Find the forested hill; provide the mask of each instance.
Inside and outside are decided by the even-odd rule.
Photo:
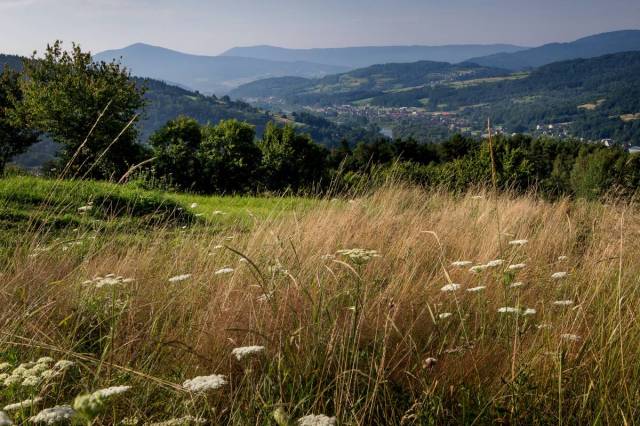
[[[376,128],[367,129],[354,126],[339,125],[323,119],[313,119],[303,114],[289,117],[270,113],[254,107],[244,102],[234,101],[227,97],[218,98],[191,91],[153,79],[134,78],[138,85],[146,88],[145,97],[147,104],[142,114],[139,124],[141,142],[145,143],[151,134],[157,130],[169,120],[181,115],[192,117],[202,124],[210,123],[215,124],[222,120],[235,119],[249,123],[256,127],[256,133],[260,135],[269,121],[294,124],[301,132],[309,133],[317,143],[335,147],[343,138],[353,141],[373,138],[378,133]],[[15,159],[20,164],[29,168],[38,167],[52,158],[56,150],[52,142],[46,140],[31,147],[29,151]],[[0,55],[0,68],[7,66],[17,70],[22,69],[22,57],[8,55]]]
[[[318,79],[309,79],[289,77],[265,79],[246,84],[231,92],[232,97],[249,99],[274,97],[284,99],[295,104],[330,104],[343,103],[388,93],[398,93],[431,87],[438,85],[494,77],[505,77],[509,75],[509,71],[466,63],[452,65],[445,62],[420,61],[412,63],[395,63],[376,65]]]
[[[17,70],[22,70],[22,62],[23,58],[16,55],[12,55],[0,54],[0,72],[7,66],[12,69]]]
[[[585,37],[569,43],[553,43],[534,48],[513,52],[504,52],[482,57],[476,57],[468,60],[481,65],[499,67],[515,71],[534,68],[555,62],[581,58],[590,58],[610,54],[628,51],[640,51],[640,30],[626,30],[604,33]]]

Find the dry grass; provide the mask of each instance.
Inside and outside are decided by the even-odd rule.
[[[213,424],[275,424],[271,412],[280,407],[293,419],[312,413],[336,416],[339,424],[550,423],[634,423],[640,402],[640,328],[636,316],[639,299],[640,214],[629,206],[565,201],[549,203],[530,197],[452,195],[394,186],[348,203],[326,201],[309,211],[257,221],[251,230],[230,239],[194,228],[178,234],[167,227],[136,240],[117,239],[31,256],[18,253],[0,277],[0,346],[5,360],[15,363],[45,355],[75,360],[81,369],[70,382],[30,390],[6,388],[1,395],[5,404],[36,393],[46,398],[46,406],[68,402],[80,392],[116,384],[131,384],[134,390],[95,421],[111,425],[134,415],[142,422],[190,415],[206,417]],[[179,384],[190,377],[216,373],[228,376],[229,384],[204,396],[186,393]],[[344,257],[324,257],[344,248],[376,249],[382,256],[360,264]],[[133,283],[98,290],[81,282],[110,273],[136,279]],[[477,264],[504,258],[505,265],[476,274],[450,265],[453,260],[471,260]],[[263,344],[266,353],[241,363],[230,355],[233,347]],[[499,307],[534,308],[535,315],[498,314]],[[457,292],[441,292],[441,287],[451,282],[463,285]],[[170,276],[192,274],[189,280],[169,284]],[[525,262],[525,269],[509,273],[507,265]],[[567,279],[551,280],[552,273],[568,271]],[[573,299],[574,305],[560,308],[552,302]],[[528,239],[523,247],[508,245],[512,239]],[[235,268],[232,274],[215,274],[223,267]],[[484,290],[473,294],[465,289],[486,285]],[[581,337],[577,342],[562,337],[563,333]],[[526,285],[510,289],[516,280]]]

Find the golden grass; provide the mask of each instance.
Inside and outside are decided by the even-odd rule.
[[[275,424],[271,413],[279,407],[293,419],[312,413],[336,416],[339,424],[552,423],[632,423],[639,416],[640,390],[639,372],[640,328],[636,317],[639,304],[640,214],[627,204],[610,205],[564,200],[550,204],[533,197],[455,195],[391,186],[347,203],[325,200],[309,211],[258,220],[250,231],[232,236],[201,231],[196,227],[179,233],[161,228],[144,239],[104,241],[64,252],[45,252],[34,257],[21,250],[0,277],[1,348],[5,359],[13,363],[43,355],[73,359],[83,366],[73,384],[31,391],[44,396],[49,404],[68,402],[79,392],[116,384],[131,384],[135,391],[97,420],[108,425],[134,415],[143,421],[190,415],[206,417],[213,424]],[[214,373],[228,375],[229,385],[204,397],[187,394],[179,385],[187,378]],[[80,283],[110,273],[135,278],[134,284],[99,290]],[[506,265],[477,274],[450,265],[453,260],[471,260],[477,264],[503,258]],[[376,249],[381,256],[361,264],[333,254],[344,248]],[[233,348],[247,345],[265,345],[265,354],[243,363],[230,356]],[[534,308],[535,315],[500,314],[499,307]],[[1,392],[3,405],[24,396],[16,389]],[[190,280],[169,284],[170,276],[192,273]],[[441,287],[451,282],[463,285],[457,292],[441,292]],[[565,280],[551,280],[551,274],[562,270],[570,273]],[[505,266],[525,262],[526,269],[510,273]],[[528,239],[522,248],[507,244],[512,239]],[[574,300],[568,308],[554,305],[555,300]],[[486,290],[471,294],[466,288],[486,285]],[[560,337],[563,333],[580,336],[579,342]],[[223,267],[235,268],[232,274],[215,274]],[[516,280],[526,285],[510,289]]]

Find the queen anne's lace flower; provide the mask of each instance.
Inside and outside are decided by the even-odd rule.
[[[520,264],[513,264],[508,267],[509,270],[513,271],[523,269],[526,267],[526,264],[522,263],[518,263]]]
[[[501,259],[497,259],[495,260],[490,261],[485,265],[490,268],[495,267],[496,267],[500,266],[504,264],[504,260]]]
[[[473,273],[479,273],[484,271],[489,268],[488,267],[487,265],[477,265],[470,268],[469,271]]]
[[[483,290],[487,287],[485,286],[476,286],[478,287],[473,287],[466,290],[468,292],[478,292]]]
[[[48,425],[53,425],[60,422],[71,420],[75,415],[75,410],[68,405],[63,405],[45,409],[41,411],[36,415],[28,419],[33,423],[44,423]]]
[[[528,240],[524,239],[520,239],[516,240],[513,240],[509,242],[509,245],[518,246],[522,246],[527,244],[528,242]]]
[[[76,364],[72,361],[66,360],[62,359],[64,360],[60,360],[54,364],[53,369],[59,371],[63,371],[68,369],[74,366]]]
[[[453,283],[443,286],[440,290],[443,292],[451,292],[459,290],[461,287],[461,285],[459,284]]]
[[[183,383],[183,387],[190,391],[195,392],[201,392],[209,390],[214,390],[218,389],[227,384],[226,376],[222,375],[213,374],[215,375],[203,376],[199,376],[189,380],[187,380]]]
[[[4,407],[3,410],[8,411],[20,410],[21,409],[28,408],[36,404],[41,401],[43,399],[39,397],[35,397],[35,398],[27,400],[22,401],[17,403],[9,404]]]
[[[499,314],[500,313],[519,313],[520,311],[520,309],[513,307],[502,307],[498,309]]]
[[[352,261],[359,264],[367,262],[374,258],[382,256],[375,250],[371,250],[359,248],[355,248],[351,249],[346,249],[338,250],[336,253],[345,257],[347,257]]]
[[[169,278],[168,282],[174,283],[184,281],[192,277],[192,274],[183,274],[175,276]]]
[[[329,417],[325,415],[319,414],[321,415],[308,415],[298,419],[297,424],[300,426],[332,426],[336,425],[336,417]]]
[[[233,273],[234,271],[234,269],[229,267],[225,267],[218,270],[213,274],[218,275]]]
[[[244,347],[239,347],[232,350],[232,354],[238,359],[236,360],[241,360],[246,357],[252,356],[260,353],[265,350],[265,346],[248,346]]]
[[[557,280],[567,277],[568,273],[566,272],[556,272],[551,275],[551,277],[552,279]]]
[[[569,306],[573,304],[575,302],[572,300],[558,300],[553,302],[553,304],[557,306]]]
[[[445,319],[452,316],[452,313],[446,312],[442,313],[441,312],[438,316],[439,319]]]

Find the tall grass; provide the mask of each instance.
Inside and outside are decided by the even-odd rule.
[[[37,395],[44,398],[39,407],[22,410],[16,417],[23,420],[43,408],[72,401],[75,395],[111,385],[130,385],[133,389],[98,417],[94,424],[145,423],[192,415],[216,424],[283,424],[309,414],[335,416],[339,424],[431,424],[634,423],[640,406],[640,326],[636,320],[639,296],[640,215],[630,205],[561,200],[550,204],[535,197],[471,193],[459,196],[395,185],[352,200],[323,200],[310,208],[255,219],[249,230],[229,229],[214,233],[200,225],[179,231],[160,226],[142,238],[106,237],[98,244],[72,246],[67,250],[16,251],[0,276],[0,358],[13,364],[45,356],[76,361],[75,372],[38,387],[10,386],[0,390],[3,405]],[[205,394],[190,393],[180,385],[189,378],[211,374],[225,374],[229,383]],[[450,264],[461,259],[483,264],[501,258],[505,264],[476,273]],[[101,288],[85,281],[112,273],[135,281]],[[239,361],[230,354],[234,347],[264,345],[264,353]],[[353,248],[376,250],[380,256],[364,259],[339,255],[337,250]],[[169,277],[191,273],[187,280],[169,283]],[[458,291],[440,291],[445,284],[460,283]],[[551,279],[554,272],[568,272],[564,279]],[[510,271],[508,265],[525,263],[524,269]],[[514,239],[527,239],[526,245],[509,245]],[[499,313],[503,307],[516,308],[517,313]],[[234,272],[215,273],[230,267]]]

